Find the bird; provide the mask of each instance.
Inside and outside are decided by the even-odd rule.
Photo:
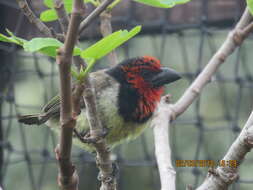
[[[127,141],[132,140],[139,136],[149,124],[153,114],[163,94],[165,85],[179,80],[181,77],[179,73],[172,69],[167,67],[162,67],[160,60],[152,56],[141,56],[123,60],[122,62],[111,68],[89,73],[91,83],[94,88],[97,106],[98,115],[101,121],[103,127],[107,132],[105,136],[106,141],[109,148],[113,148],[117,145]],[[59,121],[60,115],[60,97],[57,95],[43,107],[41,113],[30,115],[19,116],[18,121],[21,123],[29,125],[41,125],[45,123],[48,126],[53,130],[59,133],[60,129],[60,125]],[[77,118],[75,129],[79,135],[73,135],[73,143],[89,152],[94,151],[94,146],[89,143],[83,143],[78,136],[84,137],[89,131],[89,123],[85,114],[85,104],[82,99],[80,102],[81,111]]]

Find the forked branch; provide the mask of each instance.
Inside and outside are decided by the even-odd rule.
[[[245,125],[243,129],[237,138],[231,146],[226,154],[222,159],[226,162],[230,162],[229,166],[223,167],[219,167],[215,169],[209,169],[208,175],[207,176],[205,180],[197,189],[198,190],[207,190],[205,189],[211,190],[228,189],[228,186],[238,179],[239,175],[238,174],[238,169],[240,165],[243,161],[246,155],[253,147],[253,110]]]
[[[175,179],[169,176],[175,175],[173,170],[167,170],[165,171],[161,168],[171,168],[172,164],[171,162],[171,158],[167,158],[170,154],[170,150],[166,147],[170,147],[169,142],[166,137],[169,130],[169,123],[175,119],[187,110],[187,109],[199,95],[203,89],[211,80],[211,78],[219,68],[221,64],[225,62],[228,56],[232,54],[237,47],[241,45],[243,41],[249,34],[253,29],[252,22],[250,25],[249,22],[253,19],[249,12],[247,7],[243,15],[233,31],[231,31],[222,45],[216,53],[211,59],[200,74],[199,74],[195,80],[175,104],[167,104],[168,109],[166,112],[168,118],[170,122],[167,123],[167,125],[163,125],[159,127],[158,125],[154,126],[154,131],[155,139],[159,139],[160,142],[155,142],[156,153],[156,157],[158,162],[161,184],[161,190],[170,189],[175,189],[175,187],[168,186],[168,184],[173,184]],[[162,149],[159,147],[161,143],[167,148]],[[158,112],[155,117],[159,117],[159,109],[161,108],[157,108]],[[163,107],[166,107],[166,105],[159,105]],[[162,104],[166,104],[165,102]]]
[[[54,36],[53,32],[38,18],[36,16],[30,8],[26,0],[16,0],[21,10],[31,23],[35,25],[38,29],[41,32],[47,36],[52,37]]]

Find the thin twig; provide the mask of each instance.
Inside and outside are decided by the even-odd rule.
[[[247,37],[252,30],[252,26],[247,24],[253,19],[246,7],[246,9],[243,15],[233,31],[229,34],[227,38],[215,55],[211,59],[204,69],[198,76],[188,89],[184,93],[178,101],[174,104],[167,104],[168,111],[161,114],[166,114],[170,122],[162,127],[155,126],[156,130],[157,130],[154,134],[156,139],[165,142],[155,142],[156,156],[158,163],[160,175],[161,185],[161,189],[175,189],[175,187],[168,186],[168,184],[173,184],[175,179],[172,177],[174,173],[174,171],[172,170],[167,170],[167,172],[162,172],[160,168],[168,168],[172,167],[171,158],[167,157],[166,159],[163,155],[170,155],[170,148],[169,141],[165,139],[167,139],[167,134],[169,131],[169,123],[174,120],[188,109],[188,108],[198,96],[201,92],[204,87],[210,82],[211,78],[215,73],[222,63],[224,63],[227,57],[232,54],[235,49],[242,44],[243,40]],[[158,146],[162,143],[165,148],[162,149]],[[154,114],[158,117],[159,114]],[[169,173],[172,171],[173,171],[170,175]],[[162,106],[167,106],[165,105],[159,105]]]
[[[105,139],[102,137],[104,132],[100,119],[97,113],[96,100],[94,90],[91,83],[88,77],[84,82],[85,89],[84,92],[84,99],[86,106],[87,112],[87,116],[89,121],[90,127],[90,134],[92,139],[98,139],[94,145],[96,150],[97,156],[96,161],[97,159],[97,165],[100,171],[99,178],[102,182],[100,190],[117,190],[117,184],[111,159],[110,158],[110,151],[107,146]],[[100,15],[101,23],[100,28],[101,32],[104,37],[112,33],[111,21],[111,17],[110,13],[106,13],[106,10]],[[117,65],[117,57],[114,51],[108,55],[111,65]],[[103,7],[106,9],[106,6]]]
[[[101,35],[102,33],[103,37],[105,37],[111,34],[112,33],[111,16],[111,12],[109,11],[105,11],[100,14],[100,20],[101,22],[100,27]],[[118,58],[115,50],[114,50],[110,52],[107,57],[108,57],[108,58],[110,62],[110,66],[114,66],[118,64]]]
[[[85,20],[81,22],[83,23],[80,24],[79,30],[79,34],[82,33],[87,26],[105,10],[114,0],[105,0],[95,9],[94,10],[91,14],[87,16]]]
[[[54,8],[56,11],[61,28],[64,34],[68,33],[67,32],[69,21],[69,17],[67,13],[63,2],[61,1],[63,0],[54,0]]]
[[[35,25],[39,30],[41,32],[47,36],[52,37],[54,37],[54,32],[53,32],[38,18],[36,16],[30,8],[26,0],[16,0],[20,8],[24,14],[29,20],[32,24],[36,24]]]

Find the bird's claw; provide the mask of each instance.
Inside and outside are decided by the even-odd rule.
[[[89,134],[89,136],[86,136],[82,137],[81,141],[84,143],[93,144],[97,143],[100,139],[100,137],[99,136],[93,137],[92,138]]]
[[[119,176],[119,168],[117,164],[118,163],[113,162],[112,165],[113,169],[112,173],[106,176],[102,175],[100,171],[97,178],[99,181],[102,181],[106,183],[110,183],[114,180],[112,179],[117,179]]]
[[[119,177],[119,167],[117,163],[115,162],[112,163],[113,170],[112,174],[117,180]]]
[[[101,134],[94,136],[92,136],[90,135],[90,131],[85,132],[84,134],[80,134],[75,128],[74,131],[75,134],[81,142],[91,144],[97,143],[101,138],[105,138],[108,133],[108,129],[107,128],[103,128],[103,130]]]

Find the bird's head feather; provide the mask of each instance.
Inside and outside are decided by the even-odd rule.
[[[143,122],[147,121],[151,116],[155,109],[157,104],[160,100],[161,96],[163,92],[163,86],[168,83],[172,82],[180,78],[178,74],[174,71],[167,68],[163,68],[160,62],[157,58],[150,56],[144,56],[125,60],[121,63],[115,67],[107,71],[107,73],[116,79],[120,84],[120,88],[118,98],[119,113],[121,114],[126,121]]]

